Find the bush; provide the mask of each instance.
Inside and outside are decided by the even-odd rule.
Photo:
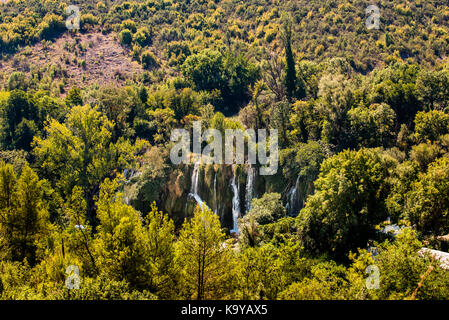
[[[130,45],[132,41],[132,34],[130,30],[126,29],[123,29],[119,34],[119,40],[122,45]]]
[[[157,66],[157,63],[156,58],[152,52],[148,50],[147,50],[143,52],[141,56],[141,63],[144,69],[149,69],[153,68]]]
[[[43,21],[39,24],[38,28],[37,35],[39,39],[44,39],[48,40],[52,39],[56,37],[61,33],[65,31],[66,28],[64,22],[63,22],[61,17],[53,14],[49,14],[44,17]]]

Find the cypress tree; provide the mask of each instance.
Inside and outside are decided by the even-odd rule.
[[[290,20],[284,23],[284,42],[285,50],[286,68],[286,72],[284,80],[284,84],[286,88],[287,99],[291,102],[293,97],[295,96],[296,86],[296,80],[297,82],[296,74],[295,65],[291,43],[291,29],[292,29]]]

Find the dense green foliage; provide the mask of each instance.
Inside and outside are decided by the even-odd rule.
[[[419,250],[424,247],[448,251],[446,236],[449,232],[449,70],[447,59],[449,39],[449,5],[441,0],[415,1],[381,1],[381,30],[367,30],[365,25],[367,1],[328,1],[193,0],[85,1],[81,2],[81,30],[65,30],[66,3],[57,1],[13,0],[0,4],[0,299],[449,299],[449,271],[436,258]],[[173,128],[191,129],[195,121],[200,121],[204,129],[279,129],[280,166],[275,176],[255,176],[251,200],[244,197],[248,166],[202,165],[198,170],[200,190],[210,208],[197,206],[191,198],[193,166],[172,164],[169,158]],[[112,53],[138,67],[129,73],[111,68],[101,43],[111,46]],[[236,183],[240,206],[239,233],[230,233],[232,200],[231,179]],[[70,265],[80,270],[80,289],[68,289],[66,280],[75,276],[65,272]],[[379,289],[369,288],[366,270],[375,265],[379,271]],[[85,81],[91,70],[114,74],[112,80]],[[58,60],[44,60],[55,52],[63,52]],[[395,235],[385,231],[395,224],[401,228]]]

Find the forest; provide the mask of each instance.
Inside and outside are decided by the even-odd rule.
[[[0,300],[449,300],[449,27],[449,4],[443,0],[378,0],[380,29],[366,28],[368,0],[110,0],[97,1],[9,0],[0,2]],[[205,129],[225,130],[278,129],[279,165],[275,175],[260,175],[260,164],[241,164],[173,163],[170,158],[173,130],[182,128],[191,132],[197,122]],[[66,9],[71,5],[79,7],[79,28],[67,28],[74,23]]]

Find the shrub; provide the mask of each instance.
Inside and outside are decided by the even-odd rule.
[[[156,58],[152,52],[148,50],[147,50],[143,52],[141,56],[141,62],[142,66],[146,69],[150,69],[157,66],[157,63]]]
[[[132,41],[132,34],[130,30],[126,29],[123,29],[119,34],[119,40],[122,45],[130,45]]]

